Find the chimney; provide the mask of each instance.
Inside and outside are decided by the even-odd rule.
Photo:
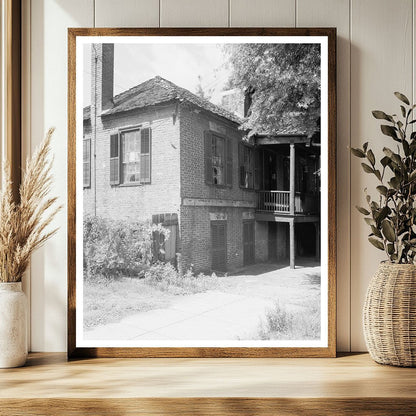
[[[114,81],[114,44],[92,44],[91,75],[91,101],[95,115],[99,116],[101,112],[113,107]]]
[[[113,106],[114,86],[114,44],[102,44],[102,78],[101,89],[102,87],[101,103],[102,111],[109,109]]]

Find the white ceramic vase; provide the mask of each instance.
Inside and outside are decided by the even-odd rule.
[[[26,296],[22,290],[22,286],[21,282],[15,282],[13,283],[0,283],[0,368],[6,368],[23,366],[26,361],[28,353],[27,348],[27,303]]]

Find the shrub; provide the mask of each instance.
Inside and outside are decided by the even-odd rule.
[[[180,295],[190,294],[202,292],[214,288],[218,285],[218,278],[214,275],[208,276],[201,273],[196,276],[191,268],[189,269],[181,276],[171,263],[156,262],[149,267],[144,273],[145,277],[145,282],[150,285],[156,287],[160,290],[173,294]]]
[[[259,338],[263,340],[268,340],[273,339],[278,340],[289,339],[294,340],[315,339],[319,339],[320,335],[320,312],[319,305],[313,304],[307,304],[300,310],[295,313],[289,311],[282,307],[279,303],[275,303],[274,307],[270,309],[266,312],[266,320],[260,324],[259,333]]]
[[[110,276],[129,275],[137,275],[149,266],[153,259],[153,233],[157,232],[164,235],[166,240],[169,236],[169,231],[160,225],[151,224],[150,221],[130,223],[126,221],[105,219],[95,216],[84,217],[84,227],[83,231],[84,247],[84,276],[88,277],[101,275],[106,277]]]

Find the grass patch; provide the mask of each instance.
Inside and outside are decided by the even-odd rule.
[[[202,274],[195,276],[191,269],[181,277],[171,263],[156,263],[148,268],[144,274],[144,278],[118,277],[92,277],[84,281],[84,329],[90,329],[99,325],[118,322],[125,317],[138,313],[161,308],[167,308],[177,295],[186,295],[198,293],[215,288],[218,283],[218,279],[215,275],[207,276]]]
[[[259,326],[258,337],[263,340],[315,340],[320,338],[320,310],[319,301],[311,302],[304,305],[295,312],[289,311],[277,302],[271,309],[267,310],[265,320]]]
[[[165,307],[170,303],[169,296],[157,289],[148,285],[141,279],[125,277],[115,278],[96,277],[84,282],[84,329],[92,328],[99,325],[116,322],[127,316],[137,313]]]

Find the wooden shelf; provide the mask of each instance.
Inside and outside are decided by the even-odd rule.
[[[67,362],[65,353],[32,353],[29,358],[26,367],[0,370],[0,415],[64,415],[68,414],[93,415],[220,415],[319,415],[416,415],[416,369],[390,367],[375,364],[367,354],[354,354],[341,356],[335,359],[291,359],[119,359],[92,359]]]

